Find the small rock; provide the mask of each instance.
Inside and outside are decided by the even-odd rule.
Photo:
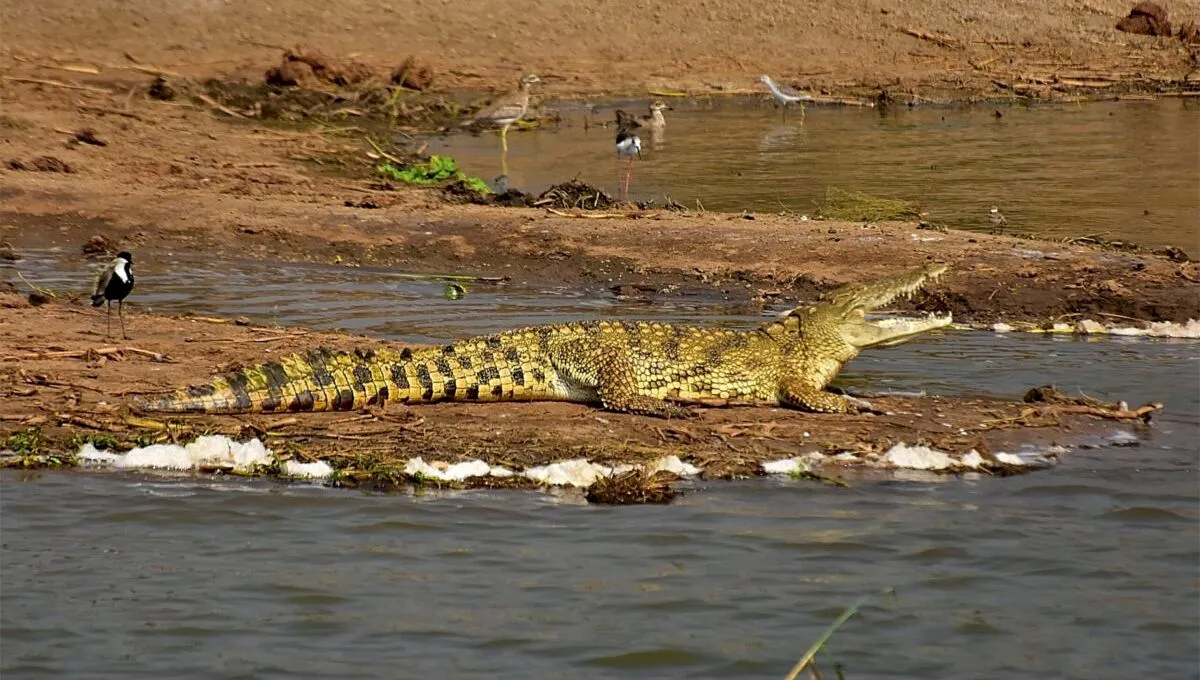
[[[99,138],[96,132],[93,128],[82,128],[74,133],[73,139],[80,142],[96,146],[104,147],[108,145],[107,142]]]
[[[404,60],[392,73],[390,77],[390,83],[406,88],[422,92],[432,86],[434,78],[433,70],[427,65],[418,62],[411,56]]]
[[[1117,30],[1138,34],[1156,36],[1170,36],[1172,32],[1166,9],[1154,2],[1144,1],[1135,5],[1127,17],[1121,19],[1116,26]]]
[[[177,95],[176,90],[169,83],[163,75],[159,74],[148,88],[148,94],[151,98],[162,101],[170,101],[175,99]]]
[[[102,235],[93,235],[81,248],[84,255],[108,254],[116,252],[116,248],[107,238]]]

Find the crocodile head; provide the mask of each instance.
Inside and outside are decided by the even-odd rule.
[[[947,269],[947,265],[931,264],[907,273],[862,284],[851,284],[832,291],[821,298],[815,307],[817,317],[835,324],[844,341],[859,349],[871,347],[890,347],[904,342],[919,334],[949,325],[953,316],[932,314],[921,317],[893,317],[867,321],[865,315],[902,297],[911,298],[912,294],[939,278]]]
[[[824,358],[847,361],[863,349],[871,347],[890,347],[904,342],[919,334],[949,325],[952,320],[951,314],[916,317],[896,317],[868,320],[865,315],[902,297],[908,297],[942,275],[947,269],[946,265],[932,264],[900,275],[863,283],[850,284],[829,292],[812,305],[788,310],[767,331],[773,334],[798,334],[804,347],[811,352],[820,348]]]

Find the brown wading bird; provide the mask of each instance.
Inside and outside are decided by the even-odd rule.
[[[123,250],[99,275],[96,282],[94,293],[91,297],[92,307],[99,307],[108,303],[108,313],[107,336],[111,336],[111,302],[115,300],[118,304],[118,311],[123,338],[128,339],[125,330],[123,319],[123,301],[130,293],[134,286],[134,276],[132,270],[132,254]]]
[[[641,116],[637,119],[638,127],[644,127],[652,130],[659,129],[665,129],[666,125],[665,117],[662,111],[672,109],[663,102],[656,100],[649,105],[649,114]]]
[[[648,129],[650,133],[650,142],[653,149],[658,150],[661,146],[666,123],[663,111],[672,109],[663,102],[656,100],[649,105],[649,114],[640,116],[632,121],[635,128],[642,129]]]
[[[635,156],[640,159],[641,140],[634,131],[639,126],[636,120],[622,110],[616,110],[617,132],[615,142],[615,146],[619,157],[629,159],[621,192],[621,200],[628,200],[628,190],[631,178],[633,160]]]
[[[503,152],[507,152],[506,132],[509,127],[524,116],[528,109],[530,98],[530,88],[532,84],[541,82],[537,75],[530,74],[524,76],[520,79],[517,91],[499,97],[469,121],[464,122],[462,126],[479,125],[499,126]]]

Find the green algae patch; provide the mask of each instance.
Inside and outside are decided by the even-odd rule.
[[[870,222],[919,220],[921,216],[920,208],[917,203],[903,199],[876,196],[862,192],[845,190],[831,186],[826,189],[825,197],[818,205],[818,214],[825,218],[850,221],[863,221]]]

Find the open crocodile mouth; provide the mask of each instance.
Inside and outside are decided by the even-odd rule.
[[[953,322],[952,313],[941,314],[933,312],[918,316],[911,315],[897,316],[889,316],[876,319],[871,319],[867,322],[882,330],[900,329],[917,325],[928,328],[934,328],[948,325]]]
[[[931,264],[911,272],[864,284],[851,284],[831,292],[823,300],[848,310],[856,310],[864,313],[875,310],[901,298],[911,299],[914,294],[929,284],[938,280],[949,269],[945,264]]]

